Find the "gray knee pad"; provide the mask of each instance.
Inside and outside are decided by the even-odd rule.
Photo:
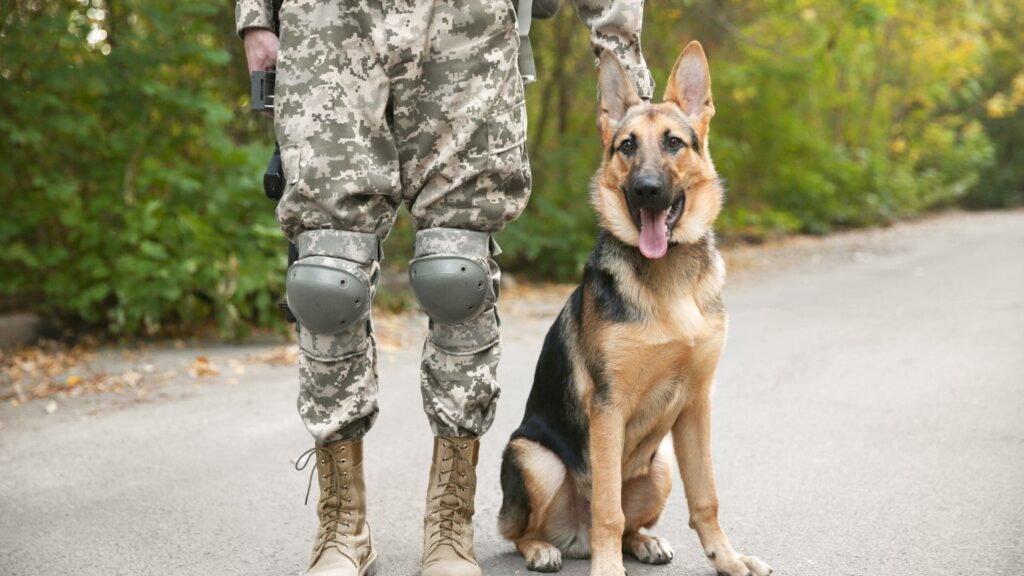
[[[315,335],[337,334],[358,325],[369,316],[377,278],[378,243],[375,235],[332,230],[312,230],[300,234],[296,240],[300,258],[288,269],[286,284],[286,297],[288,305],[301,327]]]
[[[489,234],[475,231],[445,228],[433,228],[419,231],[416,236],[416,256],[409,264],[410,285],[422,309],[434,321],[445,324],[460,324],[473,319],[493,307],[496,300],[499,273],[497,266],[490,257],[496,250]]]

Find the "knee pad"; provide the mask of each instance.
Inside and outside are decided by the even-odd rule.
[[[419,231],[416,235],[415,257],[410,263],[409,273],[411,288],[421,307],[432,320],[444,324],[459,324],[472,320],[493,307],[497,297],[500,272],[490,256],[498,253],[489,233],[447,228],[433,228]]]
[[[376,235],[333,230],[311,230],[301,233],[296,239],[299,259],[289,267],[286,282],[286,298],[288,306],[302,328],[315,335],[338,334],[358,325],[369,316],[376,283],[379,256],[378,240]]]

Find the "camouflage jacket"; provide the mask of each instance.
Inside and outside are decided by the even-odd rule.
[[[650,100],[654,90],[654,81],[647,68],[641,49],[642,16],[644,0],[573,0],[578,14],[590,31],[591,44],[596,56],[606,49],[612,50],[619,58],[636,84],[640,95]],[[273,29],[273,0],[236,0],[236,28],[239,35],[247,28]]]

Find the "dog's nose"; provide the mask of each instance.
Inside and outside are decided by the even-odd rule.
[[[638,199],[652,198],[657,196],[661,191],[662,187],[660,181],[654,178],[644,178],[639,180],[638,180],[634,186],[634,192]]]
[[[665,188],[661,179],[649,176],[642,176],[636,180],[631,188],[632,196],[632,200],[636,208],[660,207],[660,205],[665,203],[667,199]]]

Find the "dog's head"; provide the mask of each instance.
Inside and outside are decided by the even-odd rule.
[[[598,125],[601,131],[605,152],[601,168],[596,178],[592,200],[603,227],[622,241],[637,247],[646,258],[657,259],[665,255],[670,243],[692,243],[703,237],[718,215],[722,202],[722,189],[709,153],[708,140],[709,123],[714,114],[708,65],[702,46],[692,41],[676,60],[662,103],[654,104],[640,100],[632,81],[616,57],[607,51],[602,55],[599,72],[600,110]]]

